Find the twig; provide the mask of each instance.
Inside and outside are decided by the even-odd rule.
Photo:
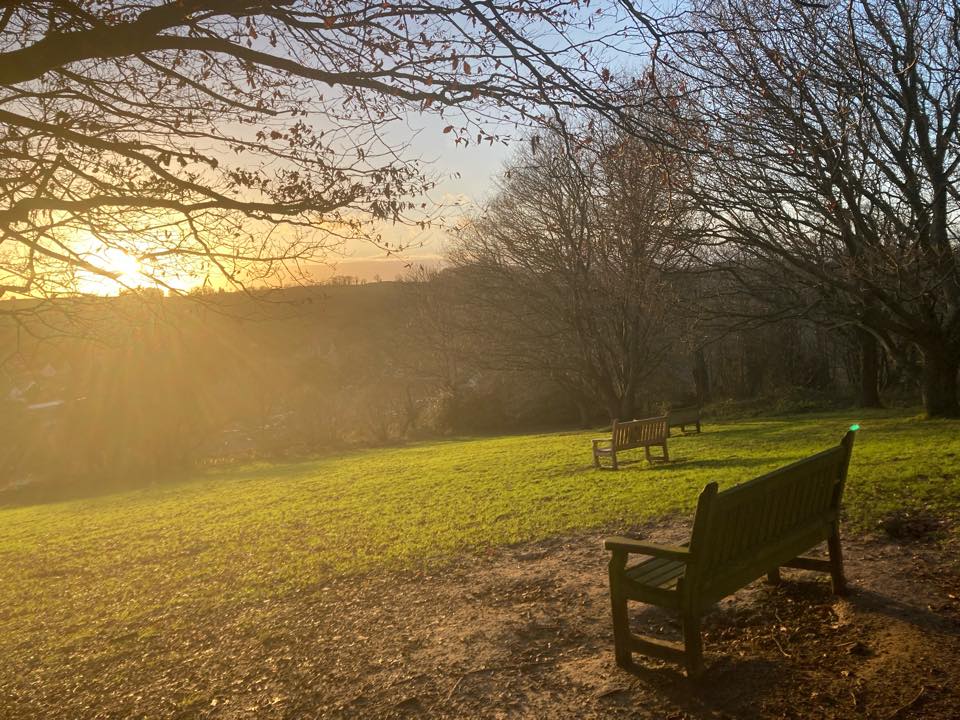
[[[395,681],[387,687],[393,687],[407,683],[422,678],[426,674],[421,672],[411,676],[401,679]]]
[[[494,667],[480,668],[468,671],[462,674],[457,680],[445,698],[445,702],[450,699],[460,684],[462,680],[471,675],[493,672],[493,673],[511,670],[523,670],[556,662],[553,660],[544,660],[532,662]]]
[[[920,689],[914,698],[907,703],[901,706],[888,716],[887,720],[893,720],[901,715],[904,711],[909,709],[918,703],[924,695],[928,687],[924,685]]]
[[[446,696],[444,702],[448,702],[455,692],[466,675],[461,675],[457,680],[451,689]]]
[[[780,651],[784,656],[789,658],[793,656],[792,655],[786,652],[776,637],[773,637],[772,639]]]
[[[406,703],[413,701],[417,701],[418,697],[415,695],[407,696],[393,703],[388,707],[395,708]]]

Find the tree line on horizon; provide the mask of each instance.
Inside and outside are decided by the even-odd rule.
[[[71,325],[83,314],[94,341],[50,328],[48,315],[18,339],[14,323],[0,322],[0,423],[0,474],[17,496],[126,487],[171,478],[197,464],[293,458],[324,452],[454,436],[594,427],[609,423],[611,408],[579,373],[577,346],[551,345],[554,357],[543,363],[544,347],[534,348],[508,324],[472,305],[471,288],[490,279],[472,276],[471,267],[416,271],[402,281],[338,287],[318,286],[272,291],[251,298],[241,293],[212,293],[200,298],[132,294],[66,310],[64,321]],[[854,405],[859,371],[857,338],[799,318],[775,323],[710,329],[684,321],[661,337],[632,399],[635,415],[650,415],[702,401],[712,417],[813,411]],[[909,355],[901,363],[881,366],[883,398],[893,406],[908,405],[919,400],[919,360]],[[670,312],[684,317],[683,299],[672,294]],[[696,329],[699,346],[691,344],[685,328]],[[85,303],[78,298],[58,301],[65,304]]]

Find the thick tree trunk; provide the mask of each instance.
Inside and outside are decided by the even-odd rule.
[[[605,405],[611,422],[621,420],[629,420],[630,418],[622,416],[619,398],[617,398],[611,394],[607,393],[604,393],[605,401]]]
[[[574,402],[577,410],[580,428],[585,429],[591,427],[591,413],[586,401],[579,397],[575,397]]]
[[[881,349],[876,338],[872,333],[862,329],[858,331],[860,347],[860,394],[859,403],[861,407],[870,408],[877,408],[882,407],[879,390]]]
[[[957,377],[960,366],[960,358],[957,354],[938,348],[923,348],[924,364],[922,377],[923,387],[923,400],[927,417],[960,417],[960,406],[957,395],[958,387]]]
[[[610,420],[627,421],[634,419],[635,405],[632,398],[626,397],[618,397],[611,393],[609,394],[605,393],[605,403]]]

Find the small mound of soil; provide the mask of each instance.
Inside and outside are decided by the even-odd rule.
[[[878,525],[888,536],[896,540],[905,541],[930,540],[941,536],[944,530],[945,521],[933,514],[922,511],[914,511],[898,510],[880,521]]]

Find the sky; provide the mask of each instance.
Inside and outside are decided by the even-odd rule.
[[[444,221],[452,225],[478,208],[492,192],[493,180],[512,151],[513,145],[457,145],[453,133],[443,133],[444,126],[455,121],[452,117],[441,117],[433,113],[410,113],[401,118],[392,129],[383,132],[383,137],[398,148],[404,148],[401,156],[408,160],[419,161],[436,184],[427,197],[415,198],[417,203],[426,202],[429,208],[444,206]],[[308,278],[323,282],[335,275],[356,277],[366,281],[398,279],[418,265],[433,267],[440,265],[447,236],[443,228],[435,227],[422,230],[415,225],[382,223],[377,228],[383,240],[407,248],[402,253],[390,255],[368,241],[351,241],[338,253],[327,256],[327,262],[307,265]],[[98,244],[91,236],[85,239],[97,261],[119,275],[118,283],[81,270],[77,275],[80,292],[103,295],[117,295],[126,288],[155,286],[153,279],[143,274],[135,258],[120,251],[97,250]],[[200,283],[195,276],[180,283],[167,277],[165,281],[185,292]],[[516,136],[523,133],[510,126],[502,130]],[[220,286],[219,276],[214,275],[213,286]]]
[[[394,131],[410,144],[406,156],[421,160],[437,183],[428,200],[448,207],[447,216],[450,223],[468,214],[490,197],[494,179],[513,150],[514,144],[456,145],[453,134],[442,133],[448,121],[433,114],[405,118],[412,131],[406,127]],[[356,276],[371,281],[376,276],[388,281],[404,273],[409,265],[422,264],[432,266],[440,262],[446,237],[445,231],[438,228],[421,229],[417,227],[383,224],[381,230],[384,240],[409,246],[400,256],[388,256],[381,250],[363,241],[351,243],[332,269],[320,269],[317,274],[321,277],[335,274]]]
[[[493,191],[493,181],[524,135],[524,129],[507,124],[485,130],[512,136],[511,144],[456,146],[454,133],[444,134],[443,127],[450,121],[431,113],[407,116],[386,132],[385,137],[400,144],[410,140],[408,157],[418,157],[427,163],[438,183],[428,200],[447,206],[458,202],[461,209],[449,211],[448,217],[451,221],[468,214],[490,197]],[[384,279],[393,279],[394,275],[403,273],[408,264],[436,265],[442,258],[443,247],[447,238],[445,231],[430,229],[422,231],[415,227],[385,225],[382,229],[384,240],[412,245],[400,259],[387,257],[383,252],[367,243],[355,243],[346,249],[346,256],[340,259],[336,269],[327,271],[322,274],[355,275],[371,281],[377,275]],[[626,20],[615,3],[607,3],[604,17],[598,17],[590,34],[582,34],[580,40],[602,36],[616,41],[605,48],[610,67],[617,71],[633,72],[642,61],[648,48],[643,42],[610,35]],[[687,6],[684,1],[664,0],[660,3],[650,0],[638,0],[637,7],[655,16],[678,11]],[[587,2],[583,11],[596,10],[597,2],[592,9]],[[576,38],[577,31],[570,36]]]
[[[477,115],[470,118],[479,121],[486,133],[512,136],[511,144],[456,144],[457,133],[443,133],[447,124],[462,125],[456,109],[447,108],[447,118],[437,114],[436,110],[424,112],[411,111],[376,132],[389,147],[400,149],[399,156],[409,160],[418,160],[436,184],[426,197],[410,198],[418,204],[424,201],[429,208],[439,208],[448,227],[476,211],[491,195],[494,189],[493,181],[524,136],[524,130],[511,125],[487,126]],[[352,275],[366,280],[381,279],[390,280],[405,273],[411,266],[422,265],[435,266],[441,262],[448,236],[443,227],[434,226],[423,229],[411,224],[383,224],[376,228],[386,243],[407,248],[399,255],[391,255],[372,243],[360,240],[348,241],[340,253],[328,257],[329,265],[319,263],[309,268],[309,275],[322,281],[332,275]],[[603,37],[612,43],[607,47],[612,53],[611,66],[630,64],[637,57],[621,36],[612,34],[620,19],[607,15],[595,24],[583,38],[569,38],[565,41],[585,42],[592,36]],[[130,259],[131,268],[124,267],[123,261],[109,263],[117,272],[130,279],[128,285],[150,283],[149,278],[140,278],[136,262]],[[106,294],[119,289],[98,278],[92,278],[88,290]],[[622,62],[613,61],[618,54],[627,59]]]

